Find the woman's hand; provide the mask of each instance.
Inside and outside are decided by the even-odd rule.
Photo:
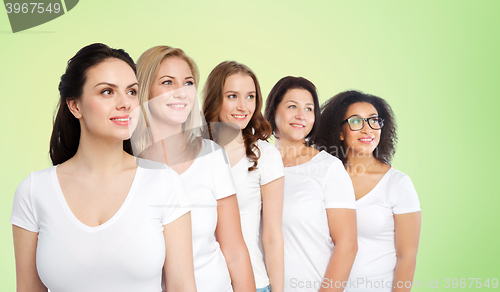
[[[191,213],[189,212],[172,222],[164,225],[164,231],[166,254],[164,266],[164,274],[167,292],[196,292],[196,287],[194,275],[193,256],[191,222]]]
[[[281,177],[265,185],[261,186],[262,202],[263,207],[262,212],[262,221],[263,225],[262,236],[262,241],[265,257],[266,266],[272,292],[283,292],[284,286],[284,243],[281,226],[282,221],[283,205],[284,177]]]
[[[232,195],[227,197],[217,200],[217,205],[218,219],[215,234],[226,261],[230,275],[234,292],[256,292],[255,282],[252,268],[248,251],[242,235],[239,211],[236,195]]]
[[[42,282],[39,277],[36,266],[36,253],[38,237],[38,233],[32,232],[14,225],[13,226],[13,233],[16,268],[16,283],[18,292],[47,292],[48,290]]]
[[[358,247],[357,242],[357,233],[356,210],[352,209],[336,208],[327,208],[327,214],[329,227],[332,240],[334,244],[334,250],[329,262],[324,278],[327,279],[328,285],[323,286],[319,291],[321,292],[332,291],[343,291],[349,278],[350,272],[356,256]]]
[[[397,261],[393,284],[393,292],[411,291],[411,287],[406,289],[406,282],[413,282],[416,264],[416,259],[418,248],[421,225],[421,211],[411,213],[401,214],[394,214],[395,232],[395,242]]]

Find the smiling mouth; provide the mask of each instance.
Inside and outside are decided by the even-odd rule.
[[[248,116],[246,115],[231,115],[232,117],[238,120],[243,120]]]
[[[182,109],[186,107],[188,105],[186,104],[167,104],[167,106],[175,109]]]
[[[114,121],[125,122],[129,121],[133,118],[130,117],[128,118],[111,118],[110,120]]]
[[[368,143],[373,141],[375,139],[373,138],[363,138],[361,139],[357,139],[361,142]]]
[[[294,123],[289,124],[294,128],[301,129],[305,128],[305,125],[298,124]]]

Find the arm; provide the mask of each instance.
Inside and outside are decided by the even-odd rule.
[[[418,248],[421,225],[421,211],[403,214],[394,214],[395,230],[395,242],[397,261],[394,279],[394,292],[401,292],[405,291],[409,292],[411,288],[405,288],[405,282],[409,281],[413,282],[416,264],[416,257]]]
[[[265,185],[261,186],[262,202],[263,206],[262,215],[263,224],[262,239],[268,276],[270,280],[271,290],[274,292],[283,292],[284,286],[284,243],[281,226],[282,221],[283,205],[284,177],[281,177]]]
[[[16,268],[16,283],[18,292],[40,292],[42,291],[47,292],[48,290],[42,282],[39,277],[36,266],[36,253],[38,237],[38,233],[32,232],[14,225],[13,226],[13,233]]]
[[[217,205],[218,219],[215,234],[226,261],[230,275],[233,288],[235,292],[256,292],[255,282],[248,251],[242,235],[239,211],[236,195],[232,195],[227,197],[217,200]]]
[[[352,266],[354,262],[357,251],[357,236],[356,213],[355,209],[333,208],[328,208],[327,213],[328,221],[331,237],[334,244],[334,250],[329,262],[324,278],[329,284],[325,285],[318,291],[322,292],[331,291],[343,291],[345,286],[344,282],[348,281]]]
[[[164,274],[167,292],[188,291],[195,292],[196,288],[194,275],[191,225],[191,218],[190,211],[172,222],[164,225],[164,232],[166,253],[164,267]]]

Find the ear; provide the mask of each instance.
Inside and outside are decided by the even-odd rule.
[[[83,116],[82,115],[79,108],[78,101],[75,99],[68,99],[67,98],[66,103],[70,111],[75,117],[75,118],[79,119]]]
[[[344,137],[342,131],[340,134],[340,140],[343,141],[344,141]]]

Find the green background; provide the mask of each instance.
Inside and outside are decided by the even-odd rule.
[[[68,13],[46,24],[18,33],[12,34],[6,12],[0,12],[0,83],[2,108],[0,118],[2,139],[0,145],[2,166],[0,170],[0,291],[15,291],[15,269],[11,230],[9,220],[14,192],[18,184],[31,172],[49,167],[48,149],[53,114],[58,98],[57,86],[66,63],[81,47],[96,42],[103,42],[115,48],[124,48],[136,60],[142,52],[154,45],[168,45],[182,48],[198,63],[203,81],[214,66],[225,60],[236,60],[249,66],[257,74],[265,97],[277,80],[287,75],[306,77],[316,84],[322,101],[343,90],[355,89],[380,96],[388,100],[396,114],[399,130],[399,141],[394,166],[411,177],[420,197],[423,221],[415,280],[422,281],[423,288],[414,290],[444,290],[444,278],[500,278],[499,259],[499,193],[498,148],[500,140],[498,79],[500,64],[500,1],[170,1],[108,1],[84,0]],[[439,279],[439,289],[428,289],[429,281]]]

